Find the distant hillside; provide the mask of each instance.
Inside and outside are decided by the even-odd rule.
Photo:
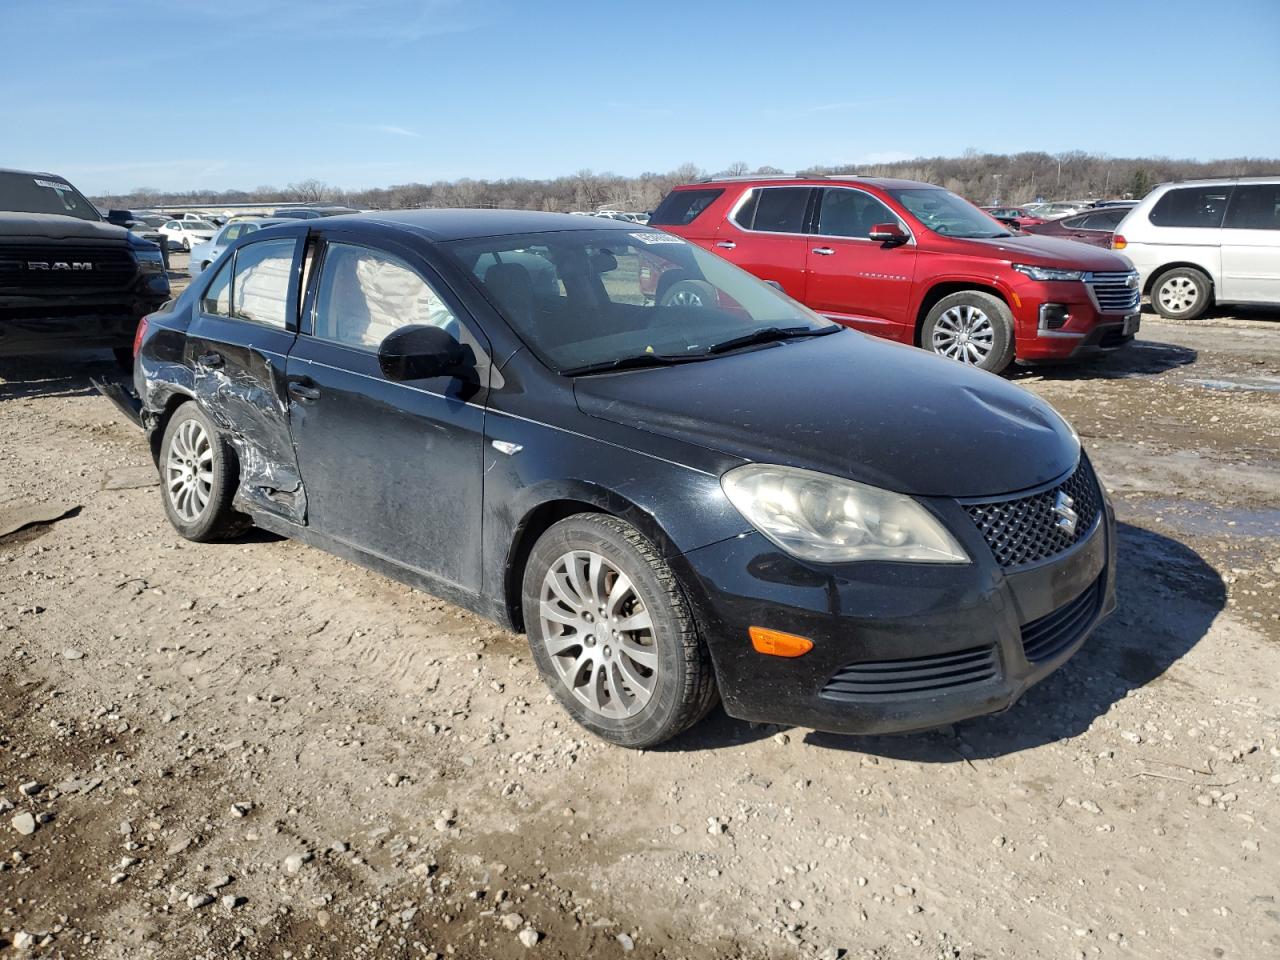
[[[164,192],[143,187],[126,195],[94,198],[100,206],[143,208],[167,204],[207,204],[213,207],[249,202],[306,201],[334,201],[360,208],[469,207],[499,207],[558,211],[612,208],[635,211],[652,209],[673,185],[704,177],[707,172],[691,163],[666,173],[647,173],[630,177],[587,170],[554,179],[457,180],[407,184],[361,190],[343,190],[312,179],[281,188],[264,186],[249,190]],[[868,165],[817,166],[798,172],[898,177],[939,184],[980,204],[1026,202],[1036,198],[1058,199],[1142,197],[1153,185],[1167,180],[1209,177],[1280,174],[1280,159],[1249,158],[1197,161],[1162,158],[1114,158],[1074,152],[1053,155],[1035,152],[1004,155],[969,152],[960,157],[937,157]],[[778,168],[737,163],[719,174],[779,173]]]

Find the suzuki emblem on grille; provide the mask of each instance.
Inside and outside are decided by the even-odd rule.
[[[1079,518],[1078,513],[1073,509],[1074,500],[1063,491],[1059,491],[1056,497],[1054,505],[1054,512],[1057,516],[1054,526],[1069,536],[1074,536],[1076,531]]]
[[[93,267],[92,262],[65,262],[27,261],[27,270],[36,271],[91,271]]]

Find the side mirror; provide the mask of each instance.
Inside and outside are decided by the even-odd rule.
[[[379,346],[378,359],[380,369],[387,379],[398,382],[448,376],[465,379],[475,371],[475,356],[471,348],[460,344],[450,333],[439,327],[427,325],[413,325],[404,327],[387,336]]]
[[[908,235],[898,223],[882,223],[873,225],[869,233],[870,240],[888,245],[901,245],[907,243],[909,239]]]

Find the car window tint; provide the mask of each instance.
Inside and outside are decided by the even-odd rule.
[[[899,223],[898,217],[881,201],[860,190],[841,188],[823,189],[816,233],[826,236],[857,238],[868,238],[873,225],[886,223]]]
[[[1063,226],[1072,229],[1079,229],[1086,228],[1086,223],[1089,217],[1083,216],[1064,217],[1060,222]]]
[[[229,243],[238,237],[241,232],[240,224],[231,224],[224,228],[217,240],[218,244],[225,244]]]
[[[428,325],[442,327],[458,337],[459,327],[456,317],[440,296],[420,274],[402,260],[390,254],[351,244],[330,243],[325,250],[314,314],[314,334],[318,337],[361,349],[376,350],[386,336],[403,326]]]
[[[230,316],[230,302],[232,267],[231,260],[227,258],[206,290],[201,299],[201,309],[203,313],[221,316]]]
[[[653,225],[689,225],[712,203],[723,193],[723,189],[696,189],[673,191],[663,200],[651,216],[649,223]]]
[[[291,270],[296,242],[290,238],[260,241],[240,247],[236,253],[233,289],[233,316],[285,329]]]
[[[1218,185],[1206,187],[1192,187],[1171,189],[1159,199],[1150,211],[1149,218],[1151,223],[1158,226],[1214,228],[1221,227],[1231,187]]]
[[[791,187],[787,188],[770,188],[757,190],[758,198],[754,204],[751,225],[747,228],[758,231],[792,233],[799,233],[803,231],[805,214],[810,191],[808,187]],[[744,226],[748,225],[742,221],[741,212],[737,221]]]
[[[1225,224],[1227,228],[1242,229],[1280,230],[1280,183],[1275,184],[1253,184],[1236,186]]]
[[[756,190],[750,192],[744,201],[739,206],[731,219],[740,226],[746,229],[752,229],[756,211],[760,196],[760,191]]]

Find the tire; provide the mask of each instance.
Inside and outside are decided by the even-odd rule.
[[[168,422],[160,446],[159,467],[161,478],[161,494],[166,514],[174,527],[184,538],[198,542],[211,542],[234,537],[244,532],[251,524],[249,518],[231,508],[237,482],[237,467],[234,451],[194,402],[186,402],[173,413]]]
[[[718,295],[715,287],[706,281],[686,279],[674,283],[665,291],[659,300],[659,306],[664,307],[672,306],[706,308],[715,306],[718,302]]]
[[[1159,274],[1150,286],[1150,297],[1152,306],[1164,318],[1177,320],[1194,320],[1203,315],[1213,303],[1212,282],[1206,274],[1192,267],[1176,267]]]
[[[921,332],[921,347],[938,355],[994,373],[1002,372],[1014,360],[1015,346],[1013,317],[1007,305],[998,297],[976,290],[956,292],[943,298],[927,313]]]
[[[681,733],[702,719],[717,701],[714,670],[675,575],[652,544],[632,525],[608,515],[578,514],[553,525],[537,541],[525,567],[522,590],[525,625],[534,659],[545,682],[575,721],[599,737],[618,746],[638,749],[651,747]],[[613,614],[620,625],[630,620],[634,627],[595,635]]]
[[[189,238],[183,238],[182,245],[183,250],[189,254],[191,250],[191,243]]]

